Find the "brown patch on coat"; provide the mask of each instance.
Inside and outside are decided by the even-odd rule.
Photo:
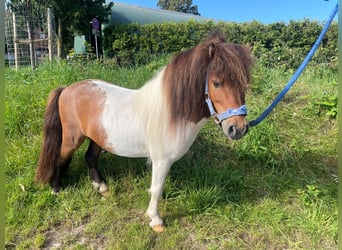
[[[63,138],[67,140],[71,140],[74,146],[78,147],[83,141],[84,137],[88,137],[102,147],[107,139],[106,133],[100,122],[103,110],[104,103],[106,99],[106,95],[97,84],[90,80],[85,80],[74,84],[66,88],[60,98],[60,114],[63,126],[63,131],[64,133]]]

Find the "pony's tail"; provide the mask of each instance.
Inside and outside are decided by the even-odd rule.
[[[43,138],[38,165],[36,176],[36,181],[40,183],[44,184],[48,183],[52,179],[56,162],[60,156],[60,152],[62,140],[62,126],[59,113],[59,98],[61,94],[65,87],[60,87],[51,92],[48,98],[48,103],[46,108],[45,115],[43,133]]]

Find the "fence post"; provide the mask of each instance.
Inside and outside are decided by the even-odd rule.
[[[29,48],[30,56],[31,68],[34,69],[35,67],[35,51],[33,39],[32,33],[31,22],[31,18],[30,13],[28,13],[28,17],[26,19],[26,23],[28,35]]]
[[[14,53],[15,67],[17,71],[19,67],[19,66],[18,57],[19,59],[18,52],[18,44],[17,31],[16,27],[17,28],[16,18],[15,13],[12,13],[13,25],[13,35],[14,49]]]
[[[47,16],[48,34],[48,45],[49,61],[52,62],[53,58],[53,33],[52,16],[52,12],[51,8],[48,8],[47,11]]]

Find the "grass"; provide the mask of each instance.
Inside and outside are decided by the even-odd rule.
[[[319,104],[325,98],[336,94],[337,72],[330,68],[310,66],[283,100],[265,121],[251,130],[243,140],[229,142],[211,120],[204,127],[188,153],[172,167],[166,182],[163,198],[160,204],[160,211],[166,222],[167,230],[161,234],[154,233],[148,226],[148,220],[144,215],[149,200],[148,189],[151,178],[150,168],[146,163],[146,159],[131,159],[103,154],[100,160],[100,169],[109,185],[110,196],[103,198],[92,189],[84,159],[85,146],[76,152],[67,178],[63,180],[64,190],[57,196],[51,195],[49,188],[36,185],[34,181],[35,170],[40,148],[42,120],[48,93],[54,88],[87,78],[101,78],[126,87],[137,88],[150,78],[166,60],[159,59],[146,66],[127,68],[114,68],[109,64],[68,65],[64,64],[42,65],[36,70],[22,69],[17,72],[10,69],[5,69],[6,91],[5,130],[6,136],[6,249],[40,248],[71,249],[337,249],[337,121],[329,116],[329,109]],[[292,73],[257,66],[254,73],[254,81],[247,96],[247,103],[250,112],[249,119],[255,118],[272,100],[290,78]]]

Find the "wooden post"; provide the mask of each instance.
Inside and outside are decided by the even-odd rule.
[[[17,71],[19,67],[19,63],[18,61],[19,57],[18,52],[18,44],[17,31],[16,26],[17,28],[16,19],[15,13],[12,13],[13,25],[13,35],[14,49],[14,53],[15,67]]]
[[[57,47],[57,57],[59,61],[62,57],[62,21],[61,17],[58,17],[58,30]]]
[[[47,16],[48,34],[48,47],[49,59],[50,63],[52,62],[53,58],[53,44],[54,40],[53,33],[52,16],[52,12],[51,8],[48,8],[47,11]]]
[[[35,67],[35,57],[34,46],[32,34],[32,30],[30,20],[31,20],[31,16],[28,16],[26,19],[26,23],[28,34],[29,47],[30,53],[30,58],[31,68],[34,69]]]

